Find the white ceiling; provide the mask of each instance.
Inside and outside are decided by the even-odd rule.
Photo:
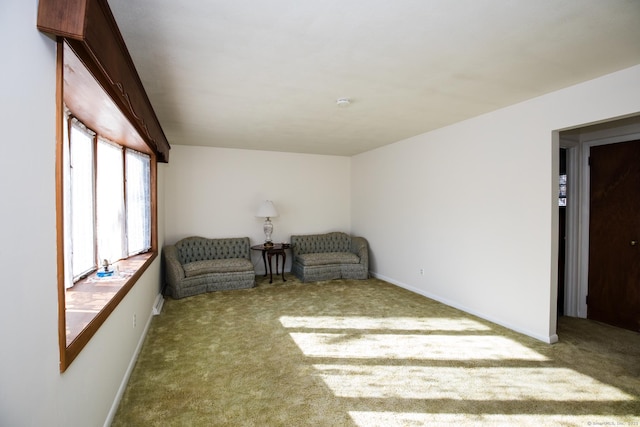
[[[350,156],[640,63],[640,0],[268,0],[108,0],[142,81],[170,144],[208,146]],[[336,105],[337,98],[348,97],[352,103],[344,109]]]

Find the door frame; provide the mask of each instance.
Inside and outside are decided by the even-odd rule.
[[[640,138],[640,115],[630,118],[612,121],[602,124],[591,126],[586,126],[566,131],[559,132],[559,148],[565,148],[567,156],[567,191],[565,272],[559,271],[558,274],[565,274],[565,289],[564,314],[568,316],[586,318],[587,314],[586,298],[588,293],[589,226],[590,183],[589,162],[590,150],[593,146],[632,141]]]

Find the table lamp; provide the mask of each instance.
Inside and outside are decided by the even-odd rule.
[[[265,247],[273,246],[273,241],[272,243],[271,237],[273,229],[273,225],[270,220],[271,217],[277,217],[278,213],[273,203],[269,200],[265,200],[259,207],[256,215],[257,217],[266,218],[264,224],[263,228],[265,235]]]

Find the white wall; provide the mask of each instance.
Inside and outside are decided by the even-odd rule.
[[[171,245],[181,238],[193,235],[208,237],[249,237],[252,245],[262,243],[264,239],[263,227],[264,219],[255,217],[259,204],[266,199],[272,200],[280,216],[272,219],[274,229],[272,238],[274,242],[289,241],[292,234],[307,234],[331,231],[350,231],[351,206],[350,199],[350,159],[346,157],[173,145],[166,178],[166,242]],[[258,273],[264,272],[264,268],[259,253],[254,253],[254,264]],[[290,256],[287,260],[286,271],[290,270]]]
[[[0,189],[3,201],[0,211],[0,234],[3,239],[0,255],[3,294],[0,303],[0,426],[99,426],[105,422],[129,364],[139,342],[159,288],[159,258],[152,266],[98,332],[65,373],[59,371],[57,284],[56,277],[55,178],[55,43],[36,30],[37,0],[3,0],[0,4],[0,34],[5,41],[0,76],[0,127],[2,131],[0,165]],[[133,312],[138,314],[138,327],[132,328]]]
[[[450,304],[545,341],[555,341],[555,311],[557,288],[557,198],[558,142],[552,138],[553,131],[640,112],[640,66],[631,68],[353,157],[352,162],[352,232],[368,237],[372,252],[372,268],[376,275],[399,285]]]

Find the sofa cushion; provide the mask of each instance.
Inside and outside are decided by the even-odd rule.
[[[356,255],[350,252],[323,252],[321,253],[316,253],[300,254],[297,258],[300,263],[305,266],[312,266],[334,264],[357,264],[360,262],[360,258]]]
[[[192,236],[183,239],[177,242],[175,246],[178,252],[180,261],[183,264],[199,261],[203,261],[215,259],[222,259],[243,258],[250,259],[250,242],[248,237],[238,238],[216,238],[212,239],[196,236]]]
[[[295,235],[291,237],[291,242],[294,248],[294,253],[297,254],[311,253],[332,252],[350,252],[351,237],[345,233],[339,232],[331,232],[326,234],[304,235]]]
[[[229,258],[227,259],[218,259],[197,261],[188,263],[183,265],[184,272],[186,277],[191,277],[205,274],[216,273],[224,273],[246,271],[253,271],[253,264],[249,260],[242,258]]]

